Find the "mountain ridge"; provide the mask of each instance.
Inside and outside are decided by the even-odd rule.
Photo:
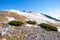
[[[57,19],[48,15],[44,14],[41,14],[49,18],[60,22],[60,20]]]

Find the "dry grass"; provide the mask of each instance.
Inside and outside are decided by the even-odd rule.
[[[6,25],[4,24],[0,24],[1,29],[2,28],[6,28]]]
[[[7,17],[12,17],[16,19],[17,20],[26,21],[27,18],[25,16],[19,15],[17,13],[5,11],[0,11],[0,20],[1,22],[8,21]]]

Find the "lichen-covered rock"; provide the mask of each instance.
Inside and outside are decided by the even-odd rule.
[[[41,26],[36,27],[32,26],[33,27],[25,26],[14,26],[6,25],[8,26],[7,29],[9,29],[9,30],[3,30],[7,33],[1,37],[3,38],[1,39],[5,39],[4,38],[8,40],[60,40],[60,33],[58,32],[51,31],[47,31],[40,27]],[[8,28],[10,27],[10,29]],[[7,28],[5,28],[5,29],[6,29]]]

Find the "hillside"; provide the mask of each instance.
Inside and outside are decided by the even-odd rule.
[[[17,20],[24,21],[24,22],[29,20],[33,20],[37,22],[38,24],[43,23],[48,23],[55,26],[59,27],[60,26],[60,22],[59,21],[58,22],[56,18],[56,20],[52,19],[50,19],[50,18],[45,16],[45,15],[39,13],[33,12],[26,12],[18,10],[11,10],[13,9],[9,10],[0,11],[0,22],[7,22],[8,20],[8,22],[13,20]],[[47,14],[47,16],[48,16],[48,15]]]
[[[54,18],[53,19],[48,17],[47,17],[39,13],[36,13],[36,12],[25,12],[25,11],[20,11],[20,10],[12,10],[12,9],[11,10],[4,10],[4,11],[0,11],[0,40],[60,40],[60,22],[59,21],[57,21],[57,19],[55,21]],[[54,26],[58,28],[58,31],[48,31],[44,29],[41,26],[38,26],[38,24],[45,23]],[[14,22],[11,22],[16,24],[21,24],[19,23],[20,21],[23,22],[23,25],[20,26],[17,26],[13,24],[13,25],[10,25],[9,22],[10,22],[12,21],[15,20]],[[36,21],[36,24],[30,24],[25,21],[30,21],[31,22],[31,21]],[[19,21],[17,23],[15,21]],[[30,20],[31,20],[31,21]]]
[[[13,18],[17,20],[26,21],[27,18],[25,16],[19,15],[14,12],[4,11],[0,11],[0,22],[8,22],[9,20],[9,18]]]
[[[2,28],[2,40],[60,40],[60,32],[54,32],[54,31],[47,31],[40,27],[40,26],[36,26],[36,25],[25,24],[24,26],[10,26],[10,25],[6,25],[6,27]],[[1,29],[1,28],[0,28]],[[0,31],[1,31],[1,30]],[[4,32],[5,31],[5,32]]]

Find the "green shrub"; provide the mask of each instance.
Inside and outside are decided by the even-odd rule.
[[[8,24],[15,26],[22,26],[20,25],[25,24],[21,21],[10,21]]]
[[[26,23],[35,25],[36,23],[36,21],[26,21]]]
[[[48,31],[57,31],[57,28],[56,27],[45,23],[42,23],[38,25],[40,26]]]

